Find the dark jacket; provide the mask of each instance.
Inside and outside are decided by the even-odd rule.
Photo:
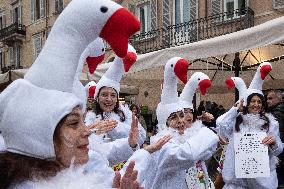
[[[271,107],[269,108],[269,112],[272,113],[272,114],[276,119],[279,123],[279,127],[280,137],[282,141],[283,144],[284,142],[284,104],[283,102],[276,105],[277,106]],[[282,152],[279,156],[283,161],[284,159],[284,152]]]

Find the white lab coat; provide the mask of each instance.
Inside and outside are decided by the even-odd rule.
[[[147,189],[187,189],[186,180],[186,172],[189,167],[194,166],[196,161],[205,157],[208,155],[207,151],[214,151],[217,145],[218,141],[218,136],[211,131],[207,128],[201,128],[200,130],[194,137],[187,139],[185,135],[181,136],[170,128],[164,130],[160,132],[155,136],[151,138],[151,143],[153,143],[163,136],[170,133],[173,137],[170,141],[163,146],[162,149],[156,152],[151,155],[153,160],[148,165],[148,172],[142,185]]]
[[[270,177],[260,178],[236,178],[235,174],[234,157],[234,146],[233,135],[236,131],[235,130],[236,117],[240,114],[243,116],[243,122],[240,126],[240,132],[255,132],[266,131],[262,127],[264,120],[260,119],[259,114],[254,115],[250,114],[243,115],[240,113],[237,112],[238,108],[233,106],[230,110],[218,118],[216,122],[219,126],[219,131],[229,139],[229,143],[227,146],[225,156],[224,167],[222,171],[222,175],[225,182],[224,189],[245,189],[249,188],[266,189],[276,189],[278,183],[275,169],[276,165],[276,156],[280,154],[283,149],[283,145],[280,139],[279,134],[279,124],[271,114],[265,114],[269,119],[269,129],[267,133],[273,135],[276,140],[276,145],[272,146],[269,146],[269,152],[268,150],[270,169]]]

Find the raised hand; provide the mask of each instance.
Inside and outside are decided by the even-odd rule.
[[[135,162],[133,161],[131,161],[128,166],[123,177],[121,179],[121,176],[119,172],[116,172],[115,175],[113,182],[113,186],[112,187],[120,189],[143,189],[137,181],[137,179],[138,171],[134,170]]]
[[[131,147],[134,148],[137,146],[138,140],[139,131],[138,128],[138,119],[133,113],[132,115],[132,119],[131,128],[129,133],[128,142]]]
[[[167,135],[161,138],[155,143],[144,147],[143,149],[149,152],[149,153],[153,153],[159,150],[163,147],[163,145],[167,143],[172,137],[171,135]]]
[[[202,111],[202,115],[201,116],[197,116],[198,119],[202,121],[211,122],[214,118],[214,116],[208,112]]]
[[[244,104],[244,99],[242,98],[239,103],[238,105],[237,103],[237,107],[239,110],[239,112],[242,112],[244,108],[243,102]]]
[[[114,120],[101,120],[103,121],[99,121],[89,126],[89,128],[91,132],[92,133],[96,133],[98,135],[106,133],[112,130],[117,126],[118,122]]]

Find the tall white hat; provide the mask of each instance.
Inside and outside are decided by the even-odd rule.
[[[43,159],[55,158],[53,139],[54,130],[61,119],[72,111],[74,107],[78,106],[82,107],[84,102],[74,95],[73,90],[80,56],[90,41],[96,39],[99,35],[109,41],[115,52],[121,56],[125,56],[127,51],[127,38],[139,29],[139,23],[135,17],[125,9],[111,1],[105,0],[73,0],[69,4],[57,19],[43,48],[41,53],[27,73],[24,79],[17,80],[10,84],[0,95],[0,129],[6,144],[7,151]],[[114,44],[113,40],[116,39],[122,43]],[[118,35],[113,35],[109,32],[118,32]],[[120,28],[121,24],[123,24],[124,28]],[[69,18],[76,18],[75,20]]]
[[[177,78],[178,78],[184,83],[188,82],[187,81],[187,73],[189,64],[186,60],[180,57],[173,57],[167,61],[164,71],[164,80],[163,87],[161,95],[161,101],[158,105],[156,111],[158,123],[158,127],[162,127],[166,125],[166,122],[171,113],[176,112],[182,110],[182,105],[181,107],[178,103],[178,98],[177,85],[178,81]]]
[[[201,72],[195,72],[188,81],[185,86],[179,98],[179,101],[183,108],[188,108],[193,109],[193,102],[192,104],[193,98],[195,93],[198,88],[200,89],[202,95],[204,95],[206,93],[206,89],[210,87],[211,86],[211,82],[208,76],[205,74]]]
[[[119,94],[120,90],[120,82],[122,77],[124,73],[128,71],[131,66],[136,62],[137,58],[136,50],[134,49],[132,45],[129,44],[128,46],[128,50],[127,55],[123,58],[118,58],[120,57],[116,56],[113,62],[109,63],[110,65],[107,71],[106,72],[98,82],[96,86],[96,90],[94,96],[94,98],[97,98],[99,92],[102,87],[110,87],[116,90],[117,94]]]

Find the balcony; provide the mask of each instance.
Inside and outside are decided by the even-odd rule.
[[[7,27],[0,30],[0,41],[1,41],[5,43],[9,46],[16,41],[22,41],[24,38],[26,34],[25,26],[21,24],[15,23],[13,23],[13,24]]]
[[[139,54],[142,54],[159,50],[176,46],[183,45],[219,36],[249,28],[254,26],[254,14],[253,10],[248,7],[244,8],[246,9],[236,10],[230,12],[226,12],[210,16],[206,18],[202,18],[187,22],[175,25],[171,25],[165,28],[161,28],[156,30],[152,30],[148,32],[134,35],[130,40],[130,42],[135,48]]]

